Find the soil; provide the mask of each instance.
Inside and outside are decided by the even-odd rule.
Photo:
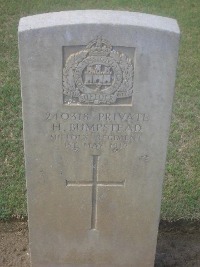
[[[161,222],[160,225],[158,239],[157,250],[156,254],[155,267],[200,267],[200,222],[190,222],[178,221],[180,222],[173,223]],[[7,223],[0,222],[0,267],[30,267],[30,260],[28,248],[28,231],[27,222],[5,222]]]

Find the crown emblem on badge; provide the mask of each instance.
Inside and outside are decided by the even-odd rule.
[[[108,42],[109,41],[107,41],[100,36],[98,36],[95,40],[91,41],[86,47],[89,51],[89,55],[94,56],[105,56],[109,55],[110,51],[111,53],[112,47]]]
[[[88,43],[88,45],[82,50],[69,56],[66,61],[63,70],[63,102],[66,104],[96,104],[94,105],[104,104],[108,105],[110,104],[131,103],[133,91],[133,85],[134,69],[132,59],[126,56],[124,53],[114,50],[110,43],[105,39],[99,36]]]

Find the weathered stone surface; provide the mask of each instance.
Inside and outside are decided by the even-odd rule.
[[[179,38],[179,29],[175,20],[156,16],[127,12],[105,11],[71,11],[38,15],[21,19],[19,26],[19,41],[23,107],[25,149],[31,257],[33,267],[152,267],[154,262],[161,198],[162,187],[174,87]]]

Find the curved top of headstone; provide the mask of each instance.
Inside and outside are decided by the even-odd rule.
[[[158,16],[147,14],[133,12],[123,11],[99,10],[78,10],[74,11],[67,11],[48,13],[31,16],[21,18],[19,25],[19,32],[43,28],[45,28],[65,25],[96,24],[127,25],[125,26],[131,25],[153,29],[157,30],[161,30],[165,31],[172,32],[179,34],[179,28],[176,20],[174,19]]]

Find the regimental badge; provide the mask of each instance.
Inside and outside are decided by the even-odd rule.
[[[88,44],[85,49],[70,55],[66,61],[63,70],[63,102],[66,104],[90,104],[94,105],[105,104],[107,105],[116,103],[123,99],[127,99],[122,103],[130,103],[132,98],[133,90],[134,67],[132,60],[128,56],[121,52],[115,51],[109,42],[101,37],[97,37]]]

